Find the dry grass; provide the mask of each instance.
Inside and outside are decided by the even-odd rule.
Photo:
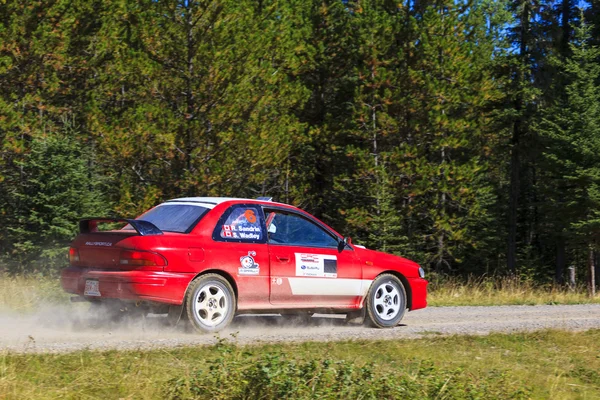
[[[447,278],[439,282],[434,281],[429,284],[428,304],[432,306],[452,306],[475,305],[483,306],[500,305],[525,305],[558,304],[600,303],[600,296],[589,298],[586,287],[578,287],[574,290],[554,285],[538,285],[531,281],[521,279],[517,277],[470,277],[466,281],[453,278]]]
[[[27,312],[32,311],[43,305],[62,303],[67,303],[70,296],[63,291],[57,278],[50,278],[42,276],[20,276],[10,277],[6,275],[0,274],[0,310],[10,310],[20,312]]]

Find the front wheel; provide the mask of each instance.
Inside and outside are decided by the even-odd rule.
[[[215,332],[223,329],[228,326],[234,317],[236,306],[236,301],[233,289],[228,281],[221,276],[216,274],[207,274],[197,278],[191,283],[186,296],[186,311],[189,320],[196,329],[202,332]]]
[[[389,274],[383,274],[376,278],[368,292],[366,302],[367,319],[370,325],[380,328],[389,328],[397,326],[405,314],[406,308],[406,294],[404,286],[396,276]]]

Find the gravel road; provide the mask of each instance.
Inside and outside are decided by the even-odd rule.
[[[0,352],[41,352],[52,353],[73,351],[83,349],[97,350],[116,349],[144,349],[213,344],[220,338],[227,338],[242,344],[312,341],[331,341],[361,339],[372,340],[414,338],[431,335],[475,334],[480,335],[496,332],[532,331],[549,328],[568,330],[586,330],[600,327],[600,304],[578,305],[510,306],[482,307],[432,307],[407,313],[401,325],[393,329],[375,329],[346,323],[338,316],[315,315],[307,323],[275,315],[257,316],[240,316],[235,319],[231,327],[217,335],[196,333],[179,325],[174,328],[164,326],[166,317],[149,315],[145,320],[92,327],[86,309],[73,305],[63,308],[51,308],[34,315],[21,315],[0,313]]]

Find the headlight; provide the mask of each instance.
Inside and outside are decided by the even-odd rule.
[[[419,274],[420,278],[424,278],[425,276],[425,272],[423,268],[421,267],[419,267]]]

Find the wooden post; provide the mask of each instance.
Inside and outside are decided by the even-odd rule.
[[[594,252],[592,247],[590,245],[588,252],[588,293],[591,298],[595,297],[595,271]]]
[[[569,277],[569,288],[574,291],[576,283],[575,276],[575,266],[570,266],[568,267]]]

